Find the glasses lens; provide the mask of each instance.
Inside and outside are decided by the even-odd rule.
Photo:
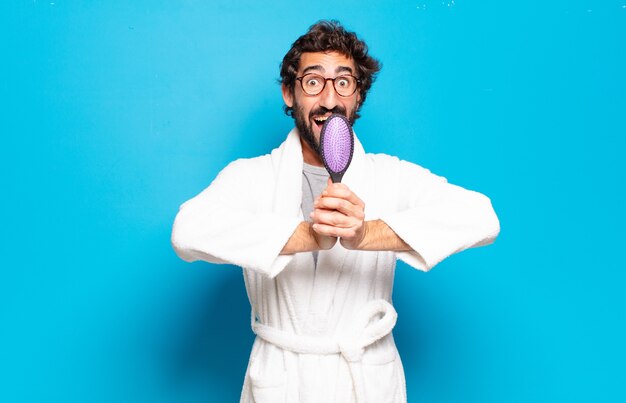
[[[334,87],[337,93],[342,96],[350,96],[355,92],[357,83],[356,79],[352,76],[347,75],[345,76],[340,76],[335,78],[334,83]]]
[[[301,80],[302,87],[305,92],[310,95],[316,95],[320,93],[323,89],[325,85],[325,81],[324,77],[314,74],[308,74],[303,76]]]

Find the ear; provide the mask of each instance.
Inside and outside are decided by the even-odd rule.
[[[284,84],[281,85],[282,96],[284,101],[288,108],[289,107],[293,107],[294,93]]]

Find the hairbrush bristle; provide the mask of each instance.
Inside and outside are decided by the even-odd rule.
[[[333,114],[325,122],[321,132],[320,143],[321,156],[324,164],[334,182],[340,182],[351,161],[354,147],[354,141],[352,129],[347,118],[342,115]]]

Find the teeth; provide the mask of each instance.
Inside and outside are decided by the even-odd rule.
[[[321,117],[314,117],[314,120],[321,122],[326,121],[328,118],[328,116],[323,116]]]

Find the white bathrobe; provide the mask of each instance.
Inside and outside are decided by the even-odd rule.
[[[302,193],[302,152],[298,134],[294,128],[284,143],[267,155],[234,161],[224,169],[207,189],[182,205],[174,223],[172,243],[179,256],[186,261],[202,260],[214,263],[229,263],[243,267],[245,284],[252,309],[252,328],[257,337],[253,346],[241,396],[241,402],[271,403],[288,402],[316,403],[325,402],[392,403],[407,401],[403,369],[391,332],[396,320],[396,313],[391,304],[396,257],[421,270],[428,270],[448,256],[464,249],[493,242],[499,231],[499,223],[488,198],[481,194],[458,187],[414,164],[384,154],[366,154],[357,139],[352,162],[342,181],[365,202],[366,220],[382,219],[414,250],[410,252],[367,252],[346,250],[338,242],[330,251],[320,251],[316,268],[311,253],[278,255],[303,218],[301,209]]]

